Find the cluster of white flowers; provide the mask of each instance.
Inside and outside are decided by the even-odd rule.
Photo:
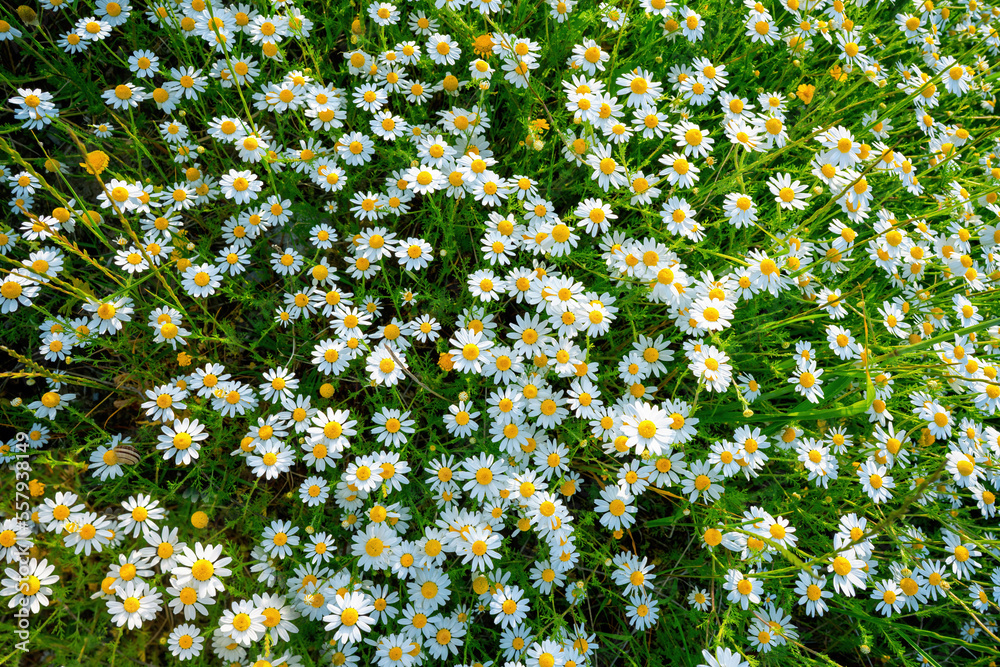
[[[211,651],[224,663],[295,667],[309,659],[335,665],[504,664],[514,667],[569,667],[599,663],[601,632],[579,610],[589,595],[602,595],[640,632],[658,625],[665,587],[641,545],[646,512],[681,501],[687,521],[717,573],[680,584],[699,613],[738,607],[748,650],[763,654],[798,641],[799,619],[833,613],[843,598],[868,595],[872,614],[890,617],[961,596],[966,640],[997,624],[984,614],[1000,604],[1000,568],[985,569],[984,553],[1000,558],[999,541],[981,522],[995,517],[1000,431],[986,421],[999,409],[1000,146],[975,114],[994,111],[988,59],[1000,52],[994,9],[970,1],[950,10],[922,1],[870,34],[854,21],[876,22],[877,7],[822,0],[744,1],[734,37],[745,57],[726,60],[699,13],[666,0],[598,7],[599,24],[574,17],[577,2],[548,0],[544,21],[581,37],[565,48],[504,31],[518,3],[439,1],[424,11],[373,1],[354,23],[349,50],[321,66],[310,46],[323,22],[289,0],[268,4],[150,3],[144,17],[126,1],[100,0],[76,22],[66,15],[73,2],[46,0],[65,59],[127,44],[125,26],[141,26],[164,40],[119,58],[101,76],[107,120],[93,124],[89,151],[61,138],[75,127],[53,92],[25,87],[6,100],[16,122],[64,155],[22,156],[0,140],[17,164],[1,167],[12,224],[0,227],[0,313],[40,339],[30,367],[47,385],[36,401],[17,401],[31,448],[69,457],[60,445],[109,390],[133,392],[115,407],[134,421],[87,451],[89,481],[137,480],[148,466],[195,481],[203,467],[223,466],[262,493],[281,488],[249,558],[220,534],[208,545],[193,538],[210,518],[176,521],[180,499],[156,488],[129,495],[117,520],[98,512],[80,488],[43,498],[28,525],[11,518],[0,525],[0,557],[13,564],[32,547],[49,556],[5,573],[0,594],[38,614],[50,602],[62,553],[79,556],[113,623],[133,631],[172,611],[166,647],[180,661]],[[824,80],[789,90],[757,87],[811,59]],[[144,385],[128,384],[136,356],[121,353],[126,339],[153,351]],[[28,54],[35,32],[0,19],[0,39]],[[933,507],[929,525],[886,525],[888,511]],[[507,127],[523,104],[541,114],[516,146]],[[791,501],[815,489],[829,517],[814,522]],[[746,666],[740,653],[716,646],[702,656],[709,667]],[[834,95],[852,102],[821,127],[811,114]],[[635,58],[628,53],[655,35],[670,57]],[[305,646],[294,637],[310,621],[328,634],[322,646]],[[236,598],[226,580],[240,572],[261,588]],[[272,316],[236,311],[275,294]],[[95,375],[116,367],[112,384],[72,373],[90,363]],[[852,79],[884,103],[868,106],[843,81]],[[4,463],[16,459],[13,440],[0,449]],[[727,487],[750,503],[730,503]]]

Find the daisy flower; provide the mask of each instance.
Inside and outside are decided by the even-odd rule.
[[[694,608],[700,611],[708,611],[713,605],[711,594],[706,590],[701,588],[697,588],[688,595],[688,603]]]
[[[878,600],[875,610],[886,617],[890,617],[895,613],[901,612],[906,597],[897,583],[891,579],[884,579],[875,583],[870,597],[874,600]]]
[[[684,477],[682,483],[681,492],[687,496],[690,502],[697,502],[699,497],[703,497],[707,500],[713,502],[719,498],[724,491],[724,487],[720,484],[710,462],[706,461],[693,462],[688,469],[683,471]]]
[[[280,442],[272,445],[256,447],[246,458],[246,463],[257,477],[263,477],[268,480],[275,479],[280,475],[288,472],[295,461],[294,453],[288,449],[286,445]]]
[[[62,533],[64,528],[70,521],[71,516],[85,510],[85,504],[74,504],[78,499],[78,495],[68,492],[56,492],[54,499],[48,498],[43,499],[43,504],[38,511],[38,522],[49,532]]]
[[[156,531],[158,522],[166,518],[166,510],[159,506],[159,501],[152,500],[151,496],[139,494],[131,497],[122,503],[122,507],[127,511],[118,518],[119,528],[126,536],[130,534],[134,537],[138,537],[141,532]]]
[[[571,66],[582,69],[585,73],[592,76],[598,71],[604,71],[606,62],[610,61],[610,55],[605,51],[592,39],[586,39],[582,44],[574,45],[570,61]]]
[[[33,300],[38,294],[41,288],[36,279],[27,275],[27,270],[15,269],[4,276],[0,285],[0,313],[6,314],[14,312],[21,306],[29,307]]]
[[[618,95],[627,95],[626,105],[635,108],[641,108],[655,105],[656,100],[663,94],[663,89],[660,83],[653,79],[650,72],[641,68],[637,69],[618,77],[615,84],[619,86]]]
[[[673,128],[672,135],[678,149],[683,149],[685,156],[703,158],[708,156],[714,146],[714,140],[697,125],[687,121],[682,121]]]
[[[586,163],[593,170],[591,178],[597,181],[599,186],[606,192],[613,188],[624,188],[628,183],[625,166],[621,164],[612,157],[612,149],[610,144],[598,144],[593,147],[592,152],[587,156]]]
[[[744,610],[748,609],[750,604],[760,604],[763,588],[763,581],[757,577],[748,577],[738,570],[730,568],[727,572],[723,589],[729,591],[727,599],[731,603],[740,605]]]
[[[452,347],[450,352],[455,365],[455,370],[465,373],[480,373],[494,343],[486,337],[483,332],[472,329],[459,329],[449,341]]]
[[[220,577],[228,577],[233,573],[226,567],[233,559],[221,556],[223,549],[221,545],[203,545],[199,542],[193,547],[184,546],[182,553],[177,554],[176,559],[177,565],[169,572],[176,580],[176,587],[192,586],[196,591],[198,598],[204,598],[211,597],[225,589]]]
[[[222,193],[227,199],[231,199],[238,204],[245,204],[256,199],[263,185],[254,172],[247,170],[239,171],[231,168],[228,173],[223,176],[220,181]]]
[[[820,399],[824,396],[823,391],[820,387],[823,381],[818,378],[824,373],[823,369],[817,368],[815,360],[803,364],[798,364],[792,377],[788,378],[788,382],[794,385],[794,390],[812,403],[818,403]]]
[[[852,133],[842,126],[836,126],[819,136],[827,151],[821,160],[840,169],[850,169],[860,162],[861,143],[856,141]],[[842,35],[838,35],[838,39],[842,39]]]
[[[169,422],[175,419],[174,409],[183,410],[188,406],[182,401],[187,397],[187,391],[173,385],[163,384],[146,391],[145,395],[149,400],[140,405],[153,422]]]
[[[382,343],[366,358],[366,371],[369,375],[373,385],[385,384],[387,386],[395,386],[404,375],[405,362],[402,358],[400,353],[396,353],[391,346]]]
[[[410,237],[397,245],[395,252],[395,257],[399,260],[399,264],[409,271],[418,271],[426,267],[433,258],[432,253],[433,249],[427,242],[422,239]]]
[[[200,635],[200,629],[193,624],[183,623],[174,627],[168,636],[167,643],[168,649],[172,655],[182,661],[191,660],[199,656],[202,652],[205,640]]]
[[[140,78],[152,78],[159,70],[159,57],[152,51],[139,49],[133,52],[128,59],[129,69]]]
[[[406,411],[401,411],[384,407],[373,415],[372,420],[377,426],[371,431],[376,437],[377,441],[391,447],[397,447],[405,443],[409,434],[414,433],[415,420],[409,419],[410,413]]]
[[[78,554],[82,553],[88,557],[93,549],[99,553],[110,543],[114,536],[114,532],[110,528],[111,524],[109,520],[91,512],[85,512],[71,516],[68,527],[73,529],[64,535],[64,546],[74,548],[74,553]]]
[[[280,402],[286,398],[292,396],[299,385],[299,381],[289,369],[282,367],[267,370],[263,375],[264,382],[259,385],[261,396],[264,400],[274,402]]]
[[[665,165],[664,169],[660,171],[660,176],[666,176],[669,184],[676,187],[685,189],[693,187],[698,180],[699,169],[693,166],[685,157],[678,153],[668,154],[660,156],[660,163]]]
[[[93,16],[78,19],[75,25],[76,30],[76,34],[86,41],[94,42],[102,40],[108,37],[111,33],[112,25],[106,21],[100,20]]]
[[[141,581],[129,581],[115,587],[114,591],[118,599],[108,598],[107,605],[112,621],[119,627],[126,626],[130,630],[141,627],[144,622],[155,618],[162,606],[162,594]]]
[[[767,180],[769,191],[775,196],[774,201],[778,203],[780,208],[788,210],[804,210],[806,206],[805,200],[809,197],[805,194],[807,189],[800,181],[792,181],[789,173],[778,173]]]
[[[125,83],[108,90],[103,93],[103,97],[107,105],[114,109],[119,110],[134,109],[138,107],[140,102],[147,98],[144,91],[131,83]]]
[[[374,620],[369,614],[375,609],[370,597],[363,593],[354,591],[345,595],[337,594],[335,600],[327,605],[328,614],[323,617],[326,631],[334,631],[333,639],[343,644],[361,642],[362,634],[371,630]]]
[[[144,532],[143,538],[150,546],[140,549],[138,553],[141,557],[150,559],[152,563],[158,565],[161,572],[169,573],[176,565],[176,555],[187,545],[177,540],[178,528],[172,528],[163,527],[160,532],[150,531]]]
[[[834,573],[833,584],[836,591],[848,597],[853,597],[856,589],[866,590],[867,566],[865,562],[859,558],[853,549],[841,550],[838,555],[834,557],[833,561],[828,567],[829,572]]]
[[[604,488],[595,504],[595,510],[600,516],[600,524],[613,531],[629,529],[634,523],[638,509],[634,502],[635,498],[622,486],[609,484]]]
[[[329,496],[329,485],[323,478],[316,476],[311,476],[304,479],[299,488],[299,494],[300,500],[308,506],[313,507],[325,504]]]
[[[963,542],[963,537],[948,530],[942,530],[941,534],[946,550],[950,553],[945,564],[950,566],[957,579],[962,579],[973,576],[981,565],[976,559],[982,555],[973,542]]]
[[[213,295],[222,284],[222,276],[220,270],[214,264],[204,263],[189,266],[184,271],[181,285],[188,294],[195,298],[203,298]]]
[[[370,138],[363,134],[358,132],[353,132],[344,135],[339,141],[338,152],[341,157],[348,166],[360,166],[370,161],[374,151],[374,144]]]
[[[54,574],[55,566],[44,559],[39,560],[31,558],[21,562],[19,569],[7,568],[4,572],[4,576],[0,581],[0,596],[10,597],[8,605],[28,613],[36,614],[40,612],[41,608],[49,606],[49,597],[54,592],[50,585],[59,581],[59,576]]]
[[[269,555],[282,559],[292,554],[291,547],[299,545],[299,538],[296,534],[298,531],[298,527],[293,526],[289,521],[272,521],[262,533],[262,547]]]
[[[224,611],[219,620],[219,631],[230,638],[233,642],[245,646],[249,646],[261,638],[267,630],[264,624],[266,618],[262,612],[252,601],[247,600],[233,601],[230,608]]]
[[[13,563],[20,560],[22,552],[27,553],[29,549],[33,548],[33,543],[30,538],[31,532],[29,525],[22,523],[17,519],[6,519],[0,526],[0,560]]]
[[[806,571],[800,571],[794,592],[799,596],[798,605],[806,607],[806,613],[810,616],[823,616],[828,609],[826,600],[833,597],[834,593],[825,589],[827,579],[819,574],[815,567],[812,572]]]
[[[449,413],[443,416],[443,420],[446,428],[451,434],[460,437],[466,437],[477,430],[480,426],[475,420],[481,413],[473,410],[471,403],[461,401],[456,405],[449,405]]]
[[[307,442],[311,444],[322,444],[335,452],[340,452],[351,446],[348,437],[358,434],[354,427],[358,421],[350,419],[350,413],[346,410],[335,410],[331,407],[324,410],[319,410],[311,421],[312,425],[307,430]]]
[[[436,33],[430,36],[427,43],[427,52],[430,58],[435,64],[440,65],[450,66],[455,64],[462,53],[457,41],[453,41],[450,36]]]

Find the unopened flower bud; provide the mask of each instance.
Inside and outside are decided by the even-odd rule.
[[[37,12],[32,8],[25,5],[21,5],[17,7],[16,12],[19,17],[26,25],[37,26],[39,25],[37,18]]]

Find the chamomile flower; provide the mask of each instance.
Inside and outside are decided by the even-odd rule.
[[[405,361],[402,357],[402,352],[397,352],[389,345],[381,344],[367,357],[365,368],[374,386],[383,384],[387,386],[394,386],[404,377]]]
[[[434,64],[450,66],[455,64],[463,52],[456,41],[452,40],[450,36],[438,33],[430,35],[426,48],[428,55]]]
[[[370,614],[375,608],[369,596],[360,592],[351,592],[344,595],[337,594],[335,599],[327,605],[328,614],[323,617],[326,631],[334,631],[334,639],[343,644],[357,643],[361,640],[363,632],[368,632],[374,623],[374,619]]]
[[[299,545],[298,528],[287,521],[272,521],[262,534],[261,545],[265,552],[274,557],[283,558],[292,555],[292,548]]]
[[[484,336],[483,332],[472,329],[459,329],[449,342],[453,347],[451,353],[457,371],[480,373],[494,343]]]
[[[596,72],[605,70],[605,63],[610,60],[610,54],[605,51],[592,39],[586,39],[582,44],[574,45],[571,60],[572,65],[581,69],[588,75],[594,75]]]
[[[160,59],[154,52],[147,50],[141,49],[133,52],[128,59],[129,68],[138,78],[151,78],[159,72],[159,67]]]
[[[760,604],[763,588],[763,581],[758,577],[748,576],[736,569],[729,569],[726,574],[724,590],[729,591],[727,598],[732,604],[737,604],[744,610],[748,609],[750,604]]]
[[[944,547],[949,554],[945,564],[950,566],[957,579],[962,579],[973,576],[981,565],[976,558],[982,555],[973,542],[963,542],[963,537],[948,530],[942,530],[941,535],[944,542]]]
[[[886,617],[890,617],[895,613],[901,612],[906,597],[902,590],[896,582],[890,579],[884,579],[875,583],[870,598],[879,602],[874,609]]]
[[[779,173],[768,179],[768,188],[775,197],[774,200],[782,210],[804,210],[806,206],[806,188],[800,181],[792,181],[789,173]]]
[[[223,176],[220,182],[222,193],[227,199],[231,199],[238,204],[244,204],[256,199],[263,185],[258,178],[252,171],[246,170],[239,171],[231,168],[228,173]]]
[[[608,485],[604,488],[595,504],[595,511],[600,514],[600,523],[610,530],[626,530],[634,524],[637,507],[634,502],[635,498],[623,485]]]
[[[598,182],[599,187],[606,192],[613,188],[616,189],[624,187],[628,184],[625,167],[613,157],[611,144],[600,144],[595,146],[587,158],[586,163],[593,171],[591,179]]]
[[[410,413],[384,407],[373,415],[372,420],[376,425],[372,432],[376,437],[377,441],[391,447],[397,447],[405,443],[409,435],[415,432],[414,426],[415,420],[409,419]]]
[[[152,500],[150,496],[141,494],[129,498],[121,504],[127,512],[119,517],[119,529],[126,535],[130,534],[137,538],[140,532],[153,531],[157,529],[157,521],[163,520],[166,516],[166,510],[159,507],[159,501]]]
[[[203,649],[205,638],[200,636],[200,629],[193,624],[183,623],[174,627],[168,638],[167,644],[169,652],[180,661],[191,660],[199,656]]]
[[[116,598],[108,598],[107,607],[113,623],[120,627],[126,626],[130,630],[141,627],[145,621],[155,618],[162,606],[162,594],[141,581],[128,581],[115,587]]]
[[[245,646],[249,646],[263,636],[266,631],[264,623],[266,618],[262,612],[252,601],[246,600],[232,602],[231,607],[223,612],[219,620],[219,630],[230,638],[233,642]]]
[[[41,290],[37,280],[27,275],[27,271],[15,270],[4,275],[0,284],[0,312],[6,315],[15,311],[22,306],[30,306],[33,300]]]
[[[757,220],[757,209],[753,201],[749,196],[738,193],[730,193],[725,197],[724,204],[724,212],[730,222],[738,229],[752,227]]]
[[[30,558],[23,560],[18,568],[7,568],[3,571],[5,576],[0,580],[0,596],[10,597],[8,606],[22,610],[26,614],[38,614],[42,608],[48,606],[53,592],[51,585],[59,581],[59,575],[54,575],[55,565],[50,563],[45,559]]]
[[[275,479],[282,474],[288,472],[295,460],[294,454],[284,444],[278,443],[271,445],[262,445],[257,447],[246,458],[246,462],[255,476],[271,480]]]
[[[175,586],[180,587],[190,586],[194,588],[198,598],[208,598],[226,589],[220,578],[229,576],[233,573],[226,567],[233,559],[221,556],[223,548],[219,545],[202,545],[199,541],[194,547],[184,546],[182,552],[176,555],[176,566],[169,572],[176,580]]]
[[[637,69],[618,77],[615,84],[619,86],[618,95],[627,95],[626,102],[627,106],[635,108],[642,108],[654,105],[656,101],[663,93],[663,89],[660,83],[652,78],[651,73],[641,68]]]
[[[146,97],[145,92],[131,83],[126,83],[117,85],[117,86],[104,92],[103,97],[107,105],[114,109],[119,110],[135,109]]]
[[[807,363],[797,365],[792,377],[788,378],[788,383],[793,384],[796,392],[804,397],[812,403],[818,403],[823,396],[823,391],[821,388],[823,381],[819,379],[825,370],[818,368],[814,360]]]
[[[713,502],[726,490],[719,482],[719,476],[714,471],[710,462],[706,461],[692,463],[689,468],[683,471],[684,477],[682,483],[681,490],[691,502],[695,502],[701,497]]]
[[[181,285],[189,295],[195,298],[203,298],[213,295],[222,283],[221,271],[214,264],[205,263],[191,265],[184,271]]]
[[[261,397],[265,400],[273,402],[279,402],[292,395],[299,386],[299,381],[289,369],[282,367],[278,367],[267,371],[262,375],[264,382],[259,385],[260,392]]]

